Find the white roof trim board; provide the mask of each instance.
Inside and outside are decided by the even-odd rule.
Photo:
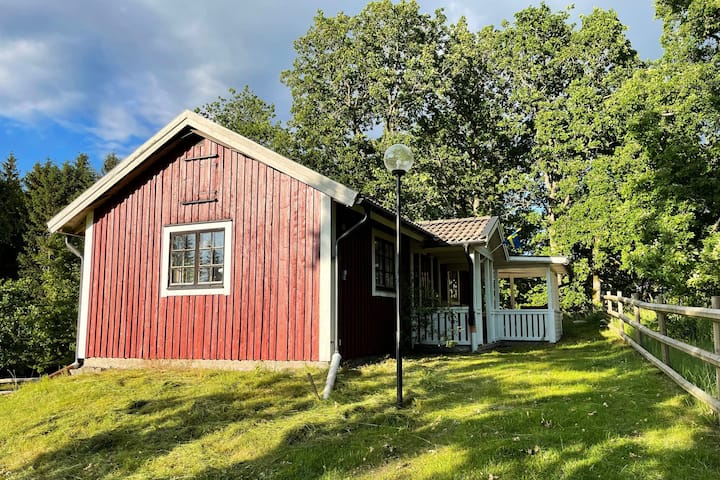
[[[349,206],[354,204],[358,196],[357,192],[304,166],[250,140],[193,112],[186,110],[179,115],[114,168],[48,221],[47,225],[51,232],[59,231],[69,224],[75,224],[97,205],[105,193],[106,193],[138,168],[149,158],[186,128],[190,128],[200,135],[204,136],[265,164],[302,182],[329,196],[339,203]]]

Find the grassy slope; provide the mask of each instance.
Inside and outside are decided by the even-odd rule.
[[[599,335],[597,324],[571,332],[558,346],[534,346],[476,355],[407,359],[405,382],[412,405],[398,412],[394,407],[394,361],[343,370],[331,402],[316,401],[304,371],[291,373],[266,372],[162,371],[107,372],[39,382],[0,399],[0,479],[126,478],[386,478],[439,479],[486,478],[515,479],[584,478],[623,479],[720,479],[720,431],[709,413],[613,337]],[[323,371],[311,370],[316,382],[323,383]]]

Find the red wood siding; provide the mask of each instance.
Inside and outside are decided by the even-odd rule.
[[[341,242],[339,253],[339,269],[340,273],[339,292],[339,335],[341,344],[340,351],[344,358],[350,358],[393,353],[395,344],[395,299],[390,297],[372,296],[373,261],[371,248],[372,242],[372,232],[370,224],[366,224]],[[338,233],[356,223],[362,217],[343,208],[338,208]]]
[[[195,137],[155,161],[152,167],[95,213],[86,357],[157,359],[262,360],[317,360],[319,331],[319,250],[321,193],[283,173],[208,140]],[[232,255],[230,295],[160,296],[162,226],[229,219],[233,221]],[[212,202],[184,205],[189,200],[217,199]],[[216,158],[188,161],[184,159],[215,154]]]

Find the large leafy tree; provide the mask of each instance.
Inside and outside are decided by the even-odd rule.
[[[719,72],[720,6],[715,0],[659,0],[657,4],[657,14],[664,22],[663,44],[665,53],[662,59],[645,70],[637,73],[614,98],[619,116],[629,127],[622,148],[615,157],[618,162],[632,162],[636,165],[624,178],[622,188],[635,187],[636,193],[632,199],[641,213],[632,231],[636,237],[633,247],[625,256],[625,267],[644,278],[649,287],[670,289],[670,295],[696,302],[704,302],[709,294],[717,294],[720,289],[716,268],[718,264],[720,211],[720,76]]]
[[[456,69],[473,68],[458,57],[472,55],[472,37],[464,24],[450,28],[441,10],[432,15],[420,13],[418,3],[405,1],[395,4],[386,0],[368,4],[357,16],[351,17],[341,13],[332,18],[318,13],[310,30],[294,43],[297,55],[292,69],[282,73],[282,79],[291,89],[293,100],[291,125],[298,142],[300,158],[307,164],[321,172],[388,203],[394,202],[393,183],[382,163],[383,151],[393,143],[404,142],[413,148],[416,158],[413,174],[406,178],[407,212],[411,217],[434,217],[451,211],[472,212],[472,197],[458,199],[471,207],[447,200],[446,194],[460,183],[476,158],[469,158],[456,148],[442,149],[430,132],[438,133],[448,138],[450,134],[437,120],[447,112],[451,80],[446,72],[448,51],[453,49]],[[454,185],[449,185],[453,169],[458,173]]]
[[[229,89],[230,98],[220,97],[216,100],[196,109],[201,115],[281,154],[292,155],[293,151],[291,137],[287,130],[276,119],[275,106],[265,102],[252,92],[247,84],[243,90],[239,92],[232,88]]]
[[[493,61],[503,94],[503,127],[508,140],[508,155],[515,163],[515,175],[511,175],[505,202],[516,214],[516,219],[528,234],[532,234],[531,243],[536,251],[573,256],[574,281],[572,287],[565,289],[565,300],[571,304],[582,303],[589,292],[591,275],[597,277],[614,255],[607,255],[608,250],[614,253],[613,238],[603,236],[602,218],[596,218],[597,231],[585,220],[589,210],[587,174],[602,157],[611,154],[619,144],[622,134],[605,105],[605,100],[615,92],[639,65],[637,56],[624,34],[625,29],[614,12],[597,9],[583,18],[578,28],[570,23],[568,12],[553,12],[546,4],[518,11],[513,23],[505,22],[501,29],[486,31],[492,43]]]

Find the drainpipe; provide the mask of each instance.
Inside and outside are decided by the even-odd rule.
[[[476,343],[472,341],[472,337],[476,332],[475,312],[474,301],[474,275],[475,273],[474,264],[469,252],[470,244],[464,244],[464,253],[468,265],[469,273],[468,277],[469,281],[469,290],[470,292],[468,304],[468,324],[470,331],[472,348],[476,348]]]
[[[340,242],[347,237],[367,221],[369,217],[369,207],[364,204],[364,214],[363,218],[338,237],[335,242],[334,255],[335,260],[334,265],[334,315],[333,330],[334,352],[331,359],[331,363],[323,394],[323,399],[328,399],[334,385],[341,360],[341,356],[339,350],[339,334],[338,330],[339,318],[339,250]]]
[[[80,259],[80,290],[78,300],[78,308],[76,334],[76,339],[75,362],[61,370],[67,370],[76,369],[82,367],[83,359],[78,359],[79,345],[80,342],[79,335],[81,325],[82,293],[84,263],[84,259],[82,254],[69,242],[67,234],[63,234],[65,243],[68,249],[76,256]]]

